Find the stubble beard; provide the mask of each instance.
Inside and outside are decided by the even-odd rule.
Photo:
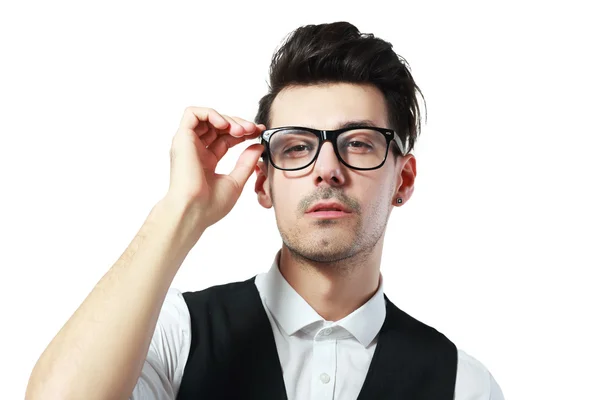
[[[357,220],[356,224],[334,219],[330,220],[325,219],[307,222],[305,216],[298,220],[288,229],[282,226],[275,212],[276,221],[283,243],[290,251],[291,256],[302,265],[310,263],[313,267],[335,269],[337,273],[345,275],[349,274],[357,268],[369,258],[378,242],[384,234],[389,216],[381,221],[375,212],[367,213],[371,218],[378,218],[377,223],[371,226],[368,230],[364,231],[364,214],[361,212],[349,217]],[[328,228],[335,224],[345,224],[347,228],[343,229]],[[274,209],[276,207],[271,184],[269,190]],[[321,233],[313,234],[321,229],[330,231],[332,235]],[[382,205],[378,202],[373,205],[376,210]],[[344,237],[340,238],[338,232],[343,231]]]
[[[287,230],[278,223],[278,227],[284,244],[290,251],[292,257],[302,264],[309,264],[313,267],[320,268],[335,269],[335,272],[344,275],[349,274],[361,265],[372,254],[373,250],[385,231],[385,222],[377,224],[367,231],[364,230],[364,221],[361,215],[355,215],[347,218],[356,218],[358,222],[352,225],[346,221],[335,220],[299,221]],[[346,224],[345,228],[333,228],[335,224]]]

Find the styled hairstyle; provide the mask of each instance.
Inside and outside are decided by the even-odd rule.
[[[378,88],[384,95],[388,113],[390,128],[396,131],[406,145],[406,153],[413,150],[421,125],[421,117],[417,95],[426,101],[412,76],[407,61],[392,50],[392,44],[370,34],[362,33],[353,25],[347,22],[335,22],[326,24],[302,26],[290,33],[272,57],[269,72],[269,92],[260,99],[258,111],[254,122],[271,127],[271,106],[278,93],[288,86],[306,86],[330,83],[342,83],[371,84]],[[399,154],[397,147],[392,146],[395,155]]]

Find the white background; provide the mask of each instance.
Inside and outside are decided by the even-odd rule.
[[[369,2],[359,3],[314,1],[229,3],[225,2],[3,2],[0,8],[0,240],[0,372],[2,399],[22,399],[31,370],[46,346],[124,250],[169,185],[169,146],[186,105],[210,106],[223,113],[253,120],[260,98],[267,90],[266,80],[271,55],[285,35],[300,25],[345,20],[392,43],[395,51],[407,59],[427,101],[428,119],[415,149],[418,175],[413,199],[393,212],[387,231],[382,264],[388,296],[406,312],[446,334],[458,346],[484,363],[498,381],[507,399],[596,399],[600,355],[598,317],[598,225],[599,74],[597,21],[592,6],[579,2]],[[266,210],[257,204],[252,175],[233,211],[204,234],[186,259],[172,286],[185,290],[198,290],[215,284],[241,280],[268,269],[281,242],[272,209]],[[216,170],[228,174],[246,144],[233,148]]]

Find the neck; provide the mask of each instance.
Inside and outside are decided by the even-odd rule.
[[[305,258],[293,252],[284,244],[280,253],[278,263],[281,274],[294,289],[321,317],[328,321],[338,321],[363,305],[373,296],[379,287],[382,240],[369,252],[359,253],[349,258],[337,262],[327,263],[317,262]]]

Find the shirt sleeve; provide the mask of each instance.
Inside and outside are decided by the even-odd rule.
[[[455,400],[505,400],[502,391],[492,375],[482,363],[462,350],[458,350],[458,365],[455,389]]]
[[[179,389],[190,348],[191,334],[190,314],[180,289],[170,288],[161,309],[157,323],[142,370],[129,400],[175,400]]]

